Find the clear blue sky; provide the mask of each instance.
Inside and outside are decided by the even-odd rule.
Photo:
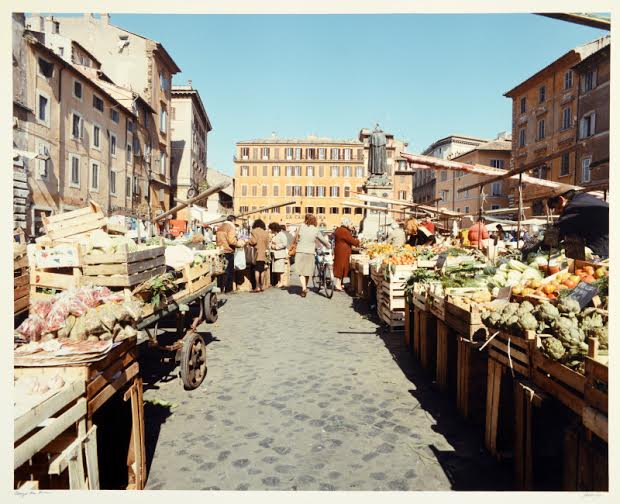
[[[231,174],[235,141],[270,136],[273,130],[281,137],[302,137],[312,134],[337,138],[354,138],[362,127],[372,127],[377,120],[382,128],[409,142],[409,152],[419,152],[437,139],[454,133],[493,138],[498,132],[511,129],[511,104],[504,93],[575,46],[604,35],[603,31],[528,14],[474,15],[409,15],[112,15],[112,23],[161,42],[183,71],[172,82],[183,83],[190,78],[201,95],[214,128],[209,135],[208,165]]]

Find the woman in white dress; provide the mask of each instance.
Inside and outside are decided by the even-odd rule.
[[[274,235],[271,241],[270,248],[272,252],[273,259],[272,266],[272,273],[277,274],[277,281],[276,288],[283,288],[283,275],[288,257],[288,239],[282,226],[277,223],[270,223],[269,228]]]
[[[327,247],[331,247],[328,239],[323,236],[317,226],[317,220],[315,214],[306,214],[304,223],[300,227],[296,239],[297,247],[296,245],[295,267],[300,279],[302,288],[301,297],[306,297],[308,290],[307,286],[310,277],[313,275],[315,263],[315,256],[316,242],[318,241]]]

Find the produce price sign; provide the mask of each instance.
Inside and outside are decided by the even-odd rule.
[[[496,299],[505,300],[509,300],[511,295],[511,290],[512,290],[511,286],[505,286],[507,287],[503,287],[499,288],[498,294],[496,298]]]
[[[447,254],[445,253],[443,253],[439,255],[436,263],[436,268],[440,270],[443,269],[447,259]]]
[[[575,300],[579,303],[581,309],[583,310],[598,293],[598,289],[597,287],[586,282],[580,282],[572,291],[568,297]]]

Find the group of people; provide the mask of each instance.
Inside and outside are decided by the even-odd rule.
[[[217,246],[222,249],[227,265],[222,281],[222,292],[231,292],[233,288],[235,250],[249,246],[254,249],[254,275],[255,285],[253,293],[263,292],[270,271],[277,279],[276,288],[288,288],[290,265],[295,263],[295,271],[299,276],[301,287],[301,297],[306,297],[310,278],[315,270],[317,248],[334,249],[334,262],[333,266],[334,286],[336,291],[344,291],[343,281],[349,274],[349,259],[354,247],[358,247],[361,243],[353,235],[354,226],[350,218],[343,218],[341,224],[329,237],[324,231],[324,227],[317,226],[317,217],[309,212],[294,236],[286,227],[278,223],[272,222],[267,226],[263,220],[257,219],[252,223],[249,240],[238,239],[234,216],[229,216],[226,222],[217,229],[215,236]]]
[[[387,242],[397,247],[407,244],[412,246],[428,244],[432,244],[435,239],[435,225],[428,217],[419,222],[414,218],[410,218],[403,223],[399,223],[395,221],[391,223],[389,231],[387,235]]]

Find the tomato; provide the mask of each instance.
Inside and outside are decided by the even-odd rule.
[[[595,270],[594,269],[592,266],[586,266],[583,268],[585,272],[589,275],[594,275]]]
[[[562,284],[567,288],[573,289],[579,283],[572,280],[573,279],[568,279]]]
[[[557,299],[557,295],[553,293],[548,293],[547,295],[548,299],[552,300]]]
[[[595,281],[596,280],[593,276],[589,275],[585,275],[587,276],[584,276],[583,281],[587,283],[591,283]]]

